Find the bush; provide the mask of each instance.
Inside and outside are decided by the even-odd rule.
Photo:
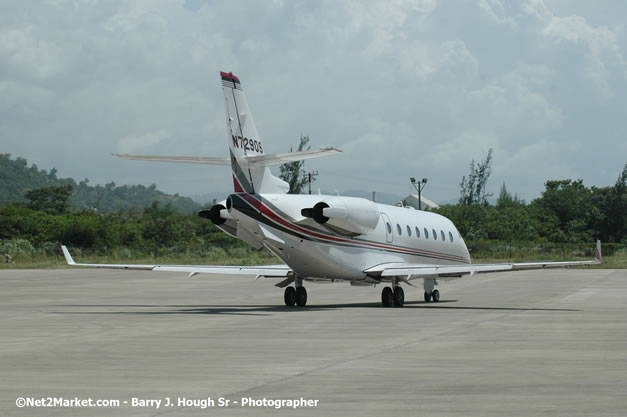
[[[7,254],[14,258],[20,258],[31,257],[35,255],[35,249],[29,241],[25,239],[14,239],[10,240],[0,240],[0,254],[4,255]]]

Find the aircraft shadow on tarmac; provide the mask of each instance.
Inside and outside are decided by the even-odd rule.
[[[318,305],[314,305],[302,307],[296,307],[264,305],[183,305],[141,304],[72,304],[56,305],[52,307],[90,308],[86,311],[53,311],[54,314],[72,314],[157,315],[193,314],[236,315],[269,315],[275,313],[290,313],[337,310],[356,308],[379,308],[392,311],[397,311],[397,309],[382,306],[379,302],[353,303]],[[558,312],[575,312],[582,311],[578,309],[506,307],[456,306],[447,304],[454,303],[459,300],[441,300],[437,303],[429,303],[422,301],[406,301],[403,308],[410,310],[417,309],[477,310],[494,311],[518,311],[522,312],[535,311]],[[93,309],[111,308],[130,308],[135,310],[125,311],[95,311]],[[152,309],[143,311],[141,309]]]

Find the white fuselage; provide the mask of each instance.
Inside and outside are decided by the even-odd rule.
[[[471,258],[464,242],[451,220],[433,213],[376,203],[380,216],[375,228],[367,234],[353,236],[341,233],[300,214],[303,208],[310,207],[332,196],[271,194],[255,195],[240,193],[228,197],[231,201],[229,212],[238,228],[246,229],[247,242],[252,237],[276,255],[299,275],[305,279],[322,280],[363,280],[368,277],[364,270],[379,264],[396,262],[405,263],[435,265],[468,264]]]

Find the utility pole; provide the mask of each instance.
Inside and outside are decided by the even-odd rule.
[[[421,192],[424,188],[425,187],[427,182],[427,178],[423,178],[420,182],[417,182],[415,178],[411,176],[410,181],[414,188],[418,191],[419,209],[420,210],[422,210],[421,205],[422,201],[421,200]]]
[[[311,185],[314,177],[319,175],[317,170],[308,173],[308,182],[309,188],[308,186],[309,192],[308,192],[311,196]]]

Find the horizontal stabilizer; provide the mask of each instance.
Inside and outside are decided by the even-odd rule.
[[[113,154],[113,156],[129,160],[138,160],[162,162],[186,163],[195,164],[199,164],[216,165],[227,166],[231,165],[231,161],[229,158],[213,157],[197,157],[175,156],[140,155],[118,154]]]
[[[341,150],[331,147],[319,148],[321,149],[273,154],[265,154],[247,157],[245,158],[249,164],[260,166],[270,166],[320,157],[322,157],[342,152]]]
[[[244,157],[241,160],[253,166],[263,167],[326,156],[341,152],[341,150],[331,147],[312,150],[274,154],[266,154]],[[181,163],[215,165],[228,166],[232,164],[230,158],[212,157],[165,156],[147,155],[112,154],[122,159],[133,160]]]

